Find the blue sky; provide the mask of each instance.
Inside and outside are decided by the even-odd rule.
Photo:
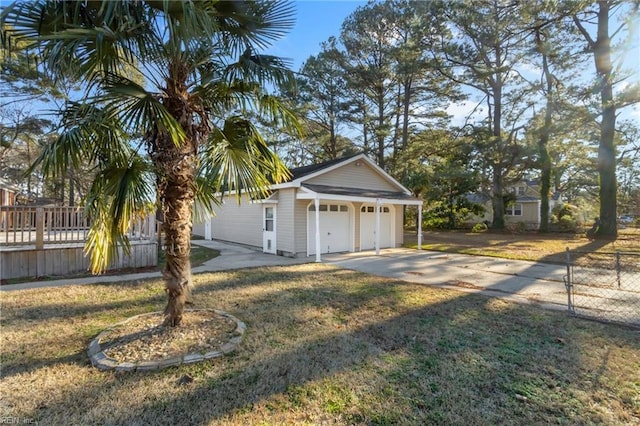
[[[366,5],[367,0],[299,0],[294,2],[296,13],[296,19],[294,27],[284,38],[276,42],[265,53],[291,59],[291,68],[297,72],[306,59],[311,55],[317,54],[320,50],[320,44],[331,36],[339,36],[342,23],[346,18],[359,7]],[[636,67],[640,53],[637,45],[636,48],[627,59],[632,68],[640,69],[640,65]],[[640,120],[640,104],[627,109],[626,114]],[[473,105],[459,106],[453,108],[450,112],[456,115],[467,113]],[[6,6],[11,1],[5,0],[0,0],[0,6]],[[640,80],[639,72],[633,80]],[[636,29],[636,36],[640,35],[640,29]]]
[[[352,13],[357,7],[366,5],[367,1],[345,0],[303,0],[295,2],[296,14],[296,21],[295,26],[285,38],[277,42],[266,53],[291,59],[293,70],[297,71],[309,56],[320,52],[320,44],[331,36],[339,36],[341,26],[344,19]]]

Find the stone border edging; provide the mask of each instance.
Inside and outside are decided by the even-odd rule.
[[[233,337],[218,350],[208,352],[204,354],[198,353],[189,353],[182,356],[179,356],[157,360],[134,362],[119,362],[113,358],[107,357],[102,350],[99,342],[105,337],[115,328],[142,316],[157,315],[160,311],[136,315],[113,325],[96,336],[90,343],[88,347],[87,352],[93,366],[101,370],[130,371],[150,371],[163,369],[169,367],[200,362],[205,360],[223,356],[235,350],[238,345],[243,339],[246,328],[246,324],[233,316],[221,310],[209,309],[191,309],[184,312],[210,311],[232,320],[237,324],[234,333],[239,335]]]

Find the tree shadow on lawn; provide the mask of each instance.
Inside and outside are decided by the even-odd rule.
[[[34,306],[15,308],[15,312],[7,313],[9,307],[5,304],[1,321],[3,326],[11,326],[20,321],[31,321],[73,317],[120,310],[154,303],[160,310],[164,309],[166,298],[164,291],[164,282],[160,278],[117,282],[113,282],[55,287],[61,291],[69,290],[73,292],[75,288],[92,288],[101,290],[100,295],[92,295],[90,301],[66,300],[62,296],[60,301],[48,303],[44,302]],[[227,274],[228,278],[224,284],[215,286],[219,289],[232,288],[253,285],[257,282],[264,282],[264,276],[258,275],[253,279],[247,279],[237,271],[217,272],[217,274]],[[102,302],[100,296],[109,297],[108,292],[120,290],[131,291],[130,297],[126,297],[122,300],[114,302]],[[194,274],[196,293],[210,288],[205,284],[199,284],[209,273]],[[46,295],[53,290],[49,288],[40,288],[31,290],[15,290],[11,292],[36,292],[42,294],[45,300],[50,299]],[[291,279],[295,279],[307,273],[290,273]],[[248,271],[254,270],[258,273],[263,267],[242,269]],[[138,294],[146,291],[152,294],[142,295]],[[11,293],[0,293],[7,295]]]
[[[78,327],[84,332],[83,336],[69,336],[69,344],[73,344],[79,340],[85,345],[73,352],[60,356],[54,353],[40,356],[32,353],[34,344],[26,344],[19,356],[4,355],[0,377],[8,377],[64,362],[79,362],[88,366],[89,362],[86,358],[86,346],[101,331],[134,315],[164,310],[166,300],[162,280],[147,280],[118,283],[110,282],[79,286],[59,287],[52,289],[43,288],[30,291],[30,297],[34,297],[33,292],[41,294],[45,300],[49,300],[54,292],[61,293],[59,302],[40,303],[29,306],[12,306],[20,303],[20,297],[15,298],[15,302],[7,302],[6,297],[10,293],[4,293],[5,297],[0,325],[4,328],[5,334],[14,327],[44,322],[50,323],[51,329],[56,330],[56,322],[67,323],[81,323],[85,320],[91,323]],[[223,273],[225,278],[222,284],[211,285],[198,283],[206,279],[208,273],[193,276],[196,283],[196,295],[194,309],[201,305],[197,294],[214,290],[221,294],[225,292],[259,284],[266,286],[281,279],[260,273],[260,268],[244,270],[256,272],[247,278],[247,274],[237,271],[214,273],[219,276]],[[32,337],[38,340],[37,344],[46,346],[49,341],[51,346],[55,346],[59,340],[65,338],[59,328],[54,332]],[[71,293],[79,289],[84,291],[85,301],[64,299],[62,294]],[[310,274],[303,272],[287,272],[286,277],[290,280],[298,280]],[[250,299],[242,299],[232,309],[250,304]],[[114,295],[123,296],[120,301],[102,301]],[[105,324],[102,318],[106,318],[110,321]],[[268,290],[269,294],[277,290]],[[24,290],[17,290],[16,295]]]
[[[120,375],[108,372],[94,372],[95,382],[76,387],[38,410],[20,414],[39,420],[73,419],[77,423],[104,422],[119,424],[189,423],[205,424],[226,418],[238,422],[292,422],[337,421],[345,423],[407,424],[480,422],[485,423],[520,423],[525,420],[536,422],[542,413],[552,418],[598,420],[597,408],[582,406],[575,397],[601,387],[608,393],[617,383],[597,378],[607,367],[603,367],[594,375],[583,357],[588,347],[602,339],[638,351],[640,343],[630,330],[568,318],[563,314],[452,291],[437,290],[432,296],[426,286],[387,279],[370,280],[363,286],[364,275],[348,271],[343,277],[353,281],[353,285],[340,287],[329,282],[336,271],[306,273],[319,282],[311,287],[271,290],[265,282],[265,293],[244,301],[243,289],[226,284],[202,286],[200,296],[207,303],[223,302],[222,308],[248,322],[245,340],[234,355],[207,362],[153,373]],[[325,394],[326,386],[344,393],[345,404],[331,404],[331,395]],[[176,380],[186,373],[195,378],[194,382],[181,388]],[[285,281],[296,275],[283,268],[281,280]],[[607,357],[598,358],[596,346],[590,355],[606,365]],[[122,393],[147,396],[127,401]],[[220,295],[234,291],[239,295],[221,299]],[[160,394],[152,389],[159,385],[166,390]],[[426,300],[412,299],[428,293]],[[288,307],[281,315],[276,307]],[[243,306],[239,313],[232,307]]]
[[[46,301],[35,306],[23,307],[7,307],[5,304],[1,322],[4,327],[12,326],[22,321],[31,321],[50,320],[60,318],[67,318],[79,316],[94,315],[98,313],[115,312],[125,309],[134,309],[139,306],[155,303],[159,304],[166,298],[159,284],[156,294],[142,295],[136,293],[119,301],[103,302],[99,296],[110,297],[106,292],[123,288],[130,288],[135,291],[139,283],[132,281],[124,283],[105,283],[86,285],[82,285],[83,288],[102,288],[106,290],[99,295],[92,296],[90,301],[66,300],[62,296],[60,301],[46,303]],[[50,288],[41,288],[33,291],[37,291],[44,295],[52,291]],[[70,286],[66,289],[73,291],[76,286]],[[8,308],[12,308],[15,312],[7,313]],[[65,287],[57,287],[63,292]],[[20,293],[26,290],[15,290]]]

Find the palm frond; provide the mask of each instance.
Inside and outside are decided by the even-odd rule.
[[[294,134],[301,138],[304,137],[302,127],[295,112],[285,106],[280,98],[276,96],[265,94],[257,99],[254,105],[254,108],[260,116],[269,120],[275,125],[279,126],[291,134]]]
[[[62,1],[25,1],[17,2],[4,11],[1,17],[3,46],[7,48],[19,41],[23,41],[23,48],[38,50],[45,66],[54,75],[67,75],[77,79],[93,80],[102,71],[116,72],[124,63],[132,64],[136,62],[133,52],[140,51],[140,47],[156,45],[153,32],[149,30],[145,14],[140,2],[85,2],[60,0]]]
[[[294,5],[291,1],[278,0],[256,1],[247,0],[233,2],[223,1],[215,4],[215,11],[218,16],[218,24],[221,30],[222,40],[233,54],[239,54],[248,46],[254,46],[261,49],[267,48],[275,41],[281,38],[292,29],[295,23],[295,10]]]
[[[221,204],[221,200],[216,196],[217,188],[213,181],[207,178],[203,169],[200,167],[196,181],[196,195],[193,212],[193,221],[196,223],[203,223],[215,215],[213,207]]]
[[[288,132],[302,136],[303,131],[295,112],[285,106],[279,97],[273,95],[265,94],[261,86],[258,82],[247,80],[235,80],[230,83],[223,80],[210,80],[195,88],[193,92],[200,100],[207,109],[217,116],[224,116],[230,111],[236,111],[246,114],[250,113],[257,114],[274,125],[283,127]]]
[[[270,55],[262,55],[256,54],[253,48],[247,48],[235,63],[228,65],[225,71],[225,77],[231,82],[238,80],[250,81],[254,81],[263,86],[267,84],[273,84],[282,89],[290,89],[294,88],[296,83],[295,76],[290,69],[291,63],[289,60]]]
[[[288,170],[276,154],[271,151],[255,126],[249,121],[239,116],[234,116],[226,120],[223,129],[215,129],[212,134],[212,139],[208,148],[204,152],[202,162],[204,175],[213,183],[216,191],[221,193],[235,191],[239,200],[242,193],[246,193],[255,198],[267,196],[270,184],[281,182],[290,176]]]
[[[91,225],[84,251],[90,254],[91,269],[94,273],[103,272],[117,255],[117,247],[121,246],[127,255],[129,251],[130,245],[127,233],[134,221],[153,211],[154,203],[151,197],[153,193],[150,167],[141,157],[135,156],[127,167],[113,165],[102,170],[96,177],[86,199],[86,206],[87,214],[91,221]]]
[[[159,100],[157,96],[146,90],[141,86],[127,78],[113,74],[108,74],[104,81],[103,89],[104,93],[98,96],[96,100],[103,101],[112,108],[117,108],[124,121],[125,125],[132,131],[144,132],[155,129],[170,136],[172,141],[178,146],[186,140],[185,132],[180,125]]]
[[[28,171],[32,172],[37,166],[42,165],[42,169],[45,175],[49,176],[64,175],[70,167],[77,168],[82,164],[91,164],[108,159],[109,163],[125,163],[130,155],[130,147],[126,142],[129,138],[124,131],[116,114],[108,108],[101,108],[96,105],[70,102],[62,115],[61,120],[62,131],[52,143],[44,147]]]

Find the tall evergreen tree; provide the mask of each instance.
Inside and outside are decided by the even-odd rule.
[[[524,55],[522,30],[523,24],[519,3],[496,0],[445,2],[446,18],[450,22],[457,37],[445,50],[446,55],[438,70],[449,78],[478,92],[485,103],[486,118],[485,122],[490,138],[484,145],[482,153],[490,164],[491,174],[491,192],[493,215],[492,227],[498,229],[505,228],[504,213],[505,178],[509,172],[518,152],[517,135],[522,126],[522,119],[524,112],[531,104],[524,89],[518,69]]]
[[[301,76],[298,82],[298,102],[303,112],[307,141],[307,145],[314,149],[312,162],[319,162],[335,159],[353,152],[353,146],[350,140],[340,133],[345,128],[346,92],[347,77],[345,74],[343,53],[337,48],[337,40],[332,37],[322,44],[320,53],[316,56],[309,57],[303,65],[300,72]]]
[[[364,7],[360,7],[343,22],[340,39],[345,51],[346,64],[345,69],[349,76],[349,86],[352,91],[362,97],[362,105],[357,112],[362,114],[363,137],[366,142],[371,137],[373,145],[371,149],[375,154],[376,161],[380,167],[385,168],[386,151],[390,143],[395,88],[393,72],[393,63],[391,51],[393,36],[391,28],[390,9],[388,3],[371,3]]]
[[[639,4],[616,0],[602,0],[593,3],[573,16],[573,22],[585,40],[587,50],[592,54],[595,65],[596,79],[593,89],[601,97],[597,115],[600,119],[600,129],[598,153],[598,163],[600,212],[600,225],[595,235],[598,238],[613,239],[617,238],[617,191],[616,168],[616,148],[615,139],[617,112],[621,106],[640,101],[640,90],[629,91],[616,98],[614,86],[624,80],[621,74],[622,63],[615,63],[612,35],[619,35],[633,18],[637,17]],[[613,15],[617,15],[618,28],[611,28],[615,21]]]

